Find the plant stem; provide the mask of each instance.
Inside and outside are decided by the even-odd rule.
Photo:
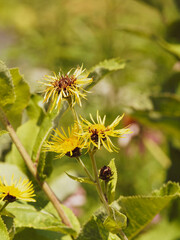
[[[108,181],[104,181],[104,194],[107,200],[107,203],[108,201],[108,199],[107,199],[108,197],[107,198],[108,189]]]
[[[120,235],[123,239],[124,240],[128,240],[128,239],[124,232],[120,229]]]
[[[91,181],[95,182],[91,174],[82,161],[80,157],[76,157],[77,160],[83,168]]]
[[[6,201],[5,202],[1,209],[0,208],[0,213],[4,210],[2,209],[6,209],[5,208],[9,203],[10,202]]]
[[[110,214],[110,208],[106,200],[101,187],[98,175],[98,172],[96,163],[94,155],[94,152],[93,151],[89,151],[89,155],[91,159],[93,169],[96,182],[96,186],[99,196],[103,203],[106,210],[108,214],[109,216]]]
[[[57,197],[50,187],[46,181],[40,183],[37,172],[37,168],[34,165],[34,164],[26,150],[19,139],[16,133],[6,116],[2,109],[0,107],[0,118],[5,126],[12,140],[16,146],[18,150],[25,162],[29,170],[45,193],[57,211],[59,216],[64,224],[68,226],[68,227],[72,227],[71,223],[63,209]]]
[[[67,100],[70,108],[71,110],[75,121],[77,121],[78,125],[80,125],[79,122],[79,118],[76,111],[75,110],[72,103],[72,96],[71,98],[67,98],[69,99]]]

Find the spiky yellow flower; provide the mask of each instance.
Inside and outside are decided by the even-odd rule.
[[[24,179],[20,178],[18,182],[18,180],[14,180],[14,177],[12,176],[10,185],[9,186],[4,177],[2,182],[0,177],[0,199],[9,202],[13,202],[16,200],[21,200],[31,202],[35,202],[35,200],[33,197],[35,196],[32,183],[28,179]]]
[[[57,76],[54,72],[54,76],[50,76],[48,75],[43,79],[47,82],[40,82],[42,83],[46,86],[44,98],[44,102],[48,102],[50,98],[52,102],[51,110],[54,108],[60,108],[60,106],[62,99],[66,99],[71,98],[72,104],[78,103],[81,107],[81,97],[86,99],[86,94],[87,90],[83,89],[82,85],[90,84],[92,82],[92,78],[88,78],[88,74],[84,74],[85,70],[84,68],[84,71],[82,66],[74,70],[73,74],[72,72],[72,68],[67,74],[63,75],[60,71]]]
[[[53,135],[52,136],[52,141],[49,141],[45,142],[44,147],[44,149],[45,151],[56,152],[60,158],[66,155],[70,157],[77,157],[81,155],[81,150],[84,146],[83,139],[77,134],[78,130],[78,126],[76,124],[70,128],[72,129],[68,128],[68,136],[65,132],[63,128],[60,129],[62,129],[62,133],[57,129],[53,131],[57,134],[57,136]]]
[[[100,149],[101,145],[102,145],[110,152],[117,151],[117,149],[112,142],[110,138],[111,137],[122,137],[123,134],[127,134],[131,133],[130,128],[116,129],[115,128],[120,122],[123,117],[123,115],[121,116],[117,116],[117,117],[110,125],[106,126],[105,125],[106,116],[103,117],[103,119],[99,116],[98,110],[97,112],[97,122],[95,122],[91,114],[90,115],[90,116],[92,123],[85,119],[84,120],[81,116],[81,121],[80,126],[81,124],[82,131],[80,134],[84,140],[89,149],[91,145],[93,145],[97,148]]]

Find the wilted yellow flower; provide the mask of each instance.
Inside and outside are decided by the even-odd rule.
[[[12,176],[10,185],[8,185],[4,177],[2,182],[0,177],[0,199],[9,202],[13,202],[16,200],[22,200],[30,202],[35,202],[35,200],[33,197],[35,196],[32,183],[27,179],[22,180],[22,178],[19,179],[19,182],[18,180],[14,180],[14,177]]]
[[[51,110],[54,108],[60,108],[60,106],[62,99],[66,99],[66,100],[71,97],[72,101],[72,104],[78,103],[81,107],[81,97],[86,99],[86,90],[82,88],[82,85],[88,84],[92,82],[92,78],[88,78],[88,74],[82,74],[85,72],[85,68],[84,71],[82,66],[74,70],[73,74],[72,72],[72,68],[67,74],[63,75],[60,71],[57,76],[54,72],[54,76],[45,76],[44,80],[47,82],[40,82],[42,83],[46,86],[44,98],[44,102],[48,102],[51,97],[52,103]]]
[[[68,136],[65,132],[63,128],[60,129],[62,129],[62,133],[57,129],[53,131],[58,135],[56,136],[52,135],[52,141],[49,141],[45,142],[44,147],[44,149],[45,151],[56,152],[60,158],[66,155],[70,157],[76,157],[80,156],[81,152],[81,150],[84,146],[83,139],[77,134],[78,130],[78,126],[76,124],[70,128],[72,129],[68,128]]]
[[[102,145],[110,152],[117,151],[117,149],[112,142],[110,138],[111,137],[122,137],[123,134],[127,134],[131,133],[130,128],[116,129],[115,128],[120,122],[123,117],[123,115],[121,116],[117,116],[117,117],[110,125],[106,126],[105,125],[106,116],[103,117],[103,120],[100,116],[97,110],[97,122],[95,122],[91,114],[90,115],[90,116],[92,123],[85,119],[81,118],[80,127],[81,125],[82,131],[80,134],[84,140],[89,149],[92,143],[96,148],[100,149],[101,145]]]

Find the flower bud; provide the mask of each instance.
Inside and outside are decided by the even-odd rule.
[[[109,166],[105,166],[101,168],[99,172],[99,178],[105,181],[110,181],[112,179],[113,173],[110,167]]]

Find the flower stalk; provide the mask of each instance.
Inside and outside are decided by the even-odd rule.
[[[72,227],[71,223],[63,209],[58,199],[55,194],[47,183],[46,181],[42,182],[40,182],[38,176],[37,169],[34,165],[34,164],[29,155],[24,147],[16,134],[16,133],[6,116],[3,110],[0,107],[0,118],[2,122],[6,128],[12,140],[16,146],[18,150],[25,162],[29,170],[36,180],[41,187],[44,192],[52,203],[56,210],[63,223],[69,227]]]
[[[0,213],[4,210],[9,203],[10,202],[6,201],[5,202],[1,209],[0,208]]]
[[[103,192],[101,187],[98,175],[98,172],[95,158],[94,153],[95,155],[95,153],[92,149],[91,151],[90,149],[89,154],[92,164],[94,175],[95,178],[97,191],[101,200],[103,203],[108,215],[110,215],[110,208],[107,201],[106,200]]]
[[[90,180],[94,182],[95,182],[94,179],[91,174],[82,161],[80,157],[76,157],[77,160],[80,165],[82,166]]]

